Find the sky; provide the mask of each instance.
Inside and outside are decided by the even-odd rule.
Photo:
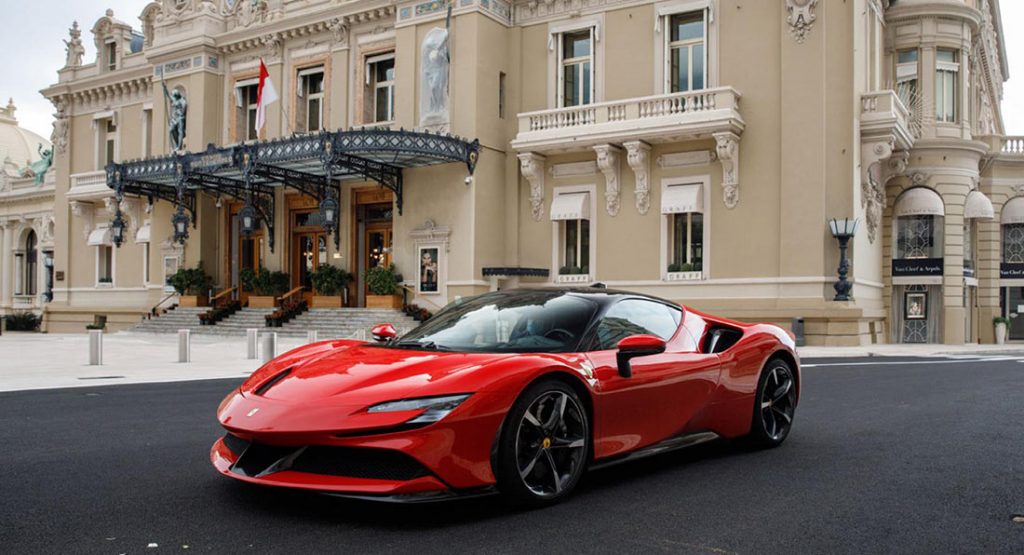
[[[82,28],[82,39],[87,49],[85,61],[96,58],[90,29],[108,8],[114,9],[115,17],[130,24],[137,29],[141,28],[138,16],[148,1],[144,0],[0,0],[0,11],[3,15],[4,33],[0,34],[0,104],[6,105],[6,98],[13,98],[18,110],[16,115],[21,125],[48,138],[52,129],[53,106],[37,92],[57,81],[56,71],[64,65],[65,51],[63,40],[67,38],[72,21],[77,20]],[[1015,32],[1024,24],[1024,0],[1002,0],[1001,5],[1009,65],[1010,79],[1005,84],[1002,106],[1006,132],[1010,135],[1024,135],[1024,33]]]

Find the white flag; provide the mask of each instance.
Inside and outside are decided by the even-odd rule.
[[[277,92],[270,78],[269,73],[262,59],[260,61],[260,67],[256,116],[256,128],[257,132],[263,129],[266,121],[266,107],[279,99]]]

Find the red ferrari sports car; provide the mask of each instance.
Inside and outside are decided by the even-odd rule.
[[[800,388],[799,365],[792,338],[782,328],[767,324],[745,324],[711,316],[653,297],[598,288],[580,289],[528,289],[494,292],[451,304],[415,330],[399,338],[390,324],[374,328],[375,344],[345,339],[302,346],[267,363],[224,399],[216,413],[227,434],[212,446],[211,463],[224,475],[251,483],[321,491],[343,496],[405,502],[427,501],[499,492],[524,505],[543,505],[561,500],[573,490],[585,470],[720,438],[743,438],[764,448],[780,445],[790,432]]]

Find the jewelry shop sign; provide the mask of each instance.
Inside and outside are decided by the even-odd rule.
[[[892,277],[921,276],[942,276],[944,269],[944,262],[943,258],[920,258],[916,259],[894,259],[892,262]]]

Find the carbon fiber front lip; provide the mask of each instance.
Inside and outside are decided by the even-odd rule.
[[[417,494],[377,495],[353,494],[333,492],[319,492],[323,495],[346,499],[384,503],[403,504],[415,504],[432,503],[461,500],[486,497],[496,495],[500,493],[494,485],[470,490],[450,490]]]

